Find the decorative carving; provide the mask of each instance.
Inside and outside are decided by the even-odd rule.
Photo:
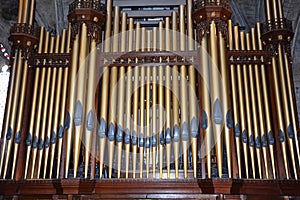
[[[12,45],[12,52],[13,52],[17,49],[23,50],[22,51],[22,56],[26,59],[28,59],[32,56],[30,56],[36,49],[38,41],[39,29],[37,29],[32,25],[31,25],[24,23],[16,23],[11,27],[9,40],[11,41]]]
[[[69,53],[41,53],[39,54],[35,54],[30,57],[29,61],[29,65],[33,67],[69,67],[70,61],[71,60],[70,55]]]
[[[218,31],[220,31],[227,42],[227,33],[228,27],[227,23],[231,16],[231,13],[229,1],[225,0],[218,1],[200,0],[196,0],[194,4],[194,7],[193,18],[196,24],[197,34],[197,38],[198,42],[200,42],[206,33],[209,32],[209,27],[212,21],[216,23]]]
[[[87,25],[88,35],[90,37],[96,40],[97,44],[101,42],[101,34],[105,19],[105,5],[103,4],[98,0],[94,1],[90,0],[85,1],[81,1],[75,0],[69,7],[69,13],[68,18],[72,25],[72,42],[80,29],[81,24],[85,23]]]

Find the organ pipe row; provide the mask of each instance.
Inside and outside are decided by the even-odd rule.
[[[239,26],[234,26],[231,20],[225,22],[228,28],[228,33],[224,34],[220,20],[213,18],[207,21],[207,29],[201,29],[203,37],[196,37],[193,18],[193,0],[187,0],[186,5],[181,5],[155,27],[144,27],[139,21],[128,17],[127,13],[117,6],[113,6],[113,0],[107,0],[105,26],[102,44],[98,44],[96,38],[97,30],[91,30],[91,24],[87,21],[71,22],[67,30],[63,30],[61,35],[53,37],[41,26],[37,54],[70,55],[70,65],[65,67],[52,67],[45,58],[40,61],[45,67],[29,66],[28,60],[24,58],[21,47],[15,51],[3,130],[0,159],[0,178],[5,179],[15,179],[18,161],[23,156],[25,161],[20,173],[24,179],[79,178],[91,179],[100,178],[166,179],[175,178],[230,178],[263,179],[298,178],[300,160],[295,110],[289,58],[289,53],[282,42],[276,44],[276,54],[272,54],[270,64],[263,54],[251,57],[243,56],[245,52],[265,52],[260,23],[248,33],[239,30]],[[33,24],[34,0],[20,0],[18,23]],[[282,27],[282,6],[280,1],[266,1],[267,19],[276,21]],[[28,130],[22,130],[24,105],[27,89],[31,90]],[[31,86],[27,80],[29,70],[33,72],[33,82]],[[242,53],[235,57],[226,55],[233,51]],[[19,146],[24,142],[26,152],[19,152]],[[121,58],[109,58],[102,55],[122,55]],[[85,3],[100,3],[95,1],[85,1]],[[149,53],[154,57],[141,56]],[[176,55],[174,64],[172,51]],[[215,2],[219,6],[223,3]],[[281,164],[284,170],[283,177]]]

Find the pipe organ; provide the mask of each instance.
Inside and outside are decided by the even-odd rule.
[[[293,85],[290,52],[290,43],[293,37],[291,22],[284,18],[281,1],[265,0],[267,22],[258,24],[247,33],[232,22],[229,0],[188,0],[171,11],[171,15],[156,23],[145,24],[137,18],[130,17],[127,12],[111,0],[102,3],[98,0],[76,0],[70,5],[68,18],[69,22],[68,29],[62,31],[61,35],[53,36],[42,27],[34,27],[34,14],[35,0],[19,0],[18,22],[12,26],[11,35],[13,58],[11,64],[11,76],[0,148],[0,186],[6,190],[0,192],[0,197],[23,197],[68,198],[181,198],[196,198],[221,199],[244,198],[240,195],[253,195],[259,198],[265,195],[282,196],[300,196],[297,190],[300,170],[299,130]],[[253,184],[263,190],[253,190]]]

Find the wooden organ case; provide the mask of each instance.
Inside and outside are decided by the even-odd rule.
[[[146,22],[109,0],[102,4],[99,0],[75,0],[69,7],[69,26],[61,35],[53,36],[42,27],[34,27],[35,0],[19,0],[18,22],[12,26],[11,37],[13,57],[11,65],[11,74],[0,149],[0,199],[32,199],[124,199],[128,198],[147,199],[277,199],[300,198],[300,176],[299,127],[293,87],[290,45],[293,36],[292,23],[283,17],[282,0],[265,0],[266,23],[259,23],[247,33],[232,24],[229,0],[187,0],[184,5],[175,5],[156,23]]]

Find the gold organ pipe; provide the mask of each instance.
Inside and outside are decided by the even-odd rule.
[[[179,94],[178,71],[178,66],[174,65],[176,66],[173,66],[172,75],[172,89],[173,93],[172,97],[173,109],[173,137],[174,135],[173,144],[174,152],[175,172],[175,178],[178,179],[179,175],[178,176],[179,160],[179,146],[180,148],[179,139],[180,141],[179,134],[179,125],[180,127],[179,120],[179,106],[178,102]],[[172,25],[173,51],[177,51],[178,49],[178,37],[177,32],[178,34],[177,16],[177,12],[173,11],[172,14]]]
[[[255,90],[254,87],[252,93],[253,95],[256,89],[257,99],[257,106],[258,110],[254,113],[258,113],[259,119],[260,125],[259,123],[259,128],[260,130],[256,130],[257,132],[260,131],[261,135],[260,135],[262,148],[265,167],[266,178],[269,179],[268,167],[267,152],[267,139],[265,134],[266,132],[265,121],[263,107],[263,97],[261,91],[262,85],[261,87],[260,72],[259,66],[255,63],[254,68],[250,68],[250,75],[253,76],[254,74],[253,82],[255,79]],[[251,28],[252,46],[252,50],[257,50],[256,43],[255,28]],[[258,122],[256,122],[257,129],[258,129]],[[255,104],[255,101],[252,100],[252,103]],[[254,60],[257,60],[256,56],[255,58],[254,56]],[[248,44],[249,48],[250,44]],[[254,117],[255,121],[256,117]]]
[[[37,96],[38,89],[40,77],[40,68],[36,68],[35,75],[34,85],[33,92],[32,105],[31,110],[29,130],[26,141],[27,149],[25,166],[24,177],[26,180],[27,176],[28,168],[31,150],[32,135],[34,130],[35,116],[36,112]],[[38,53],[42,53],[42,50],[45,38],[44,37],[45,31],[44,27],[41,27],[40,34],[39,42]]]
[[[139,91],[138,89],[139,85],[138,80],[139,82],[139,67],[137,66],[135,67],[134,68],[134,74],[133,93],[133,121],[132,148],[132,165],[133,163],[132,170],[133,177],[134,179],[136,178],[136,174],[137,150],[137,145],[139,132],[138,129],[139,129],[138,124],[138,109]],[[141,24],[138,22],[136,25],[136,51],[139,51],[141,43],[141,27],[140,29]],[[136,60],[136,64],[138,61],[139,60]]]
[[[255,90],[255,82],[254,77],[255,73],[254,70],[254,66],[250,64],[250,65],[246,66],[249,68],[248,73],[249,71],[250,89],[251,97],[252,109],[253,124],[254,138],[255,146],[257,159],[259,172],[259,178],[262,179],[262,168],[261,153],[261,149],[259,131],[259,124],[256,116],[258,115]],[[252,50],[251,43],[251,37],[249,33],[247,33],[246,36],[246,42],[247,50],[250,51]]]
[[[139,95],[140,99],[140,120],[139,139],[139,149],[140,161],[139,159],[140,169],[139,167],[140,178],[143,178],[143,169],[144,159],[144,155],[145,131],[145,107],[145,67],[141,66],[143,67],[140,67],[140,91]],[[141,30],[141,51],[143,52],[145,51],[146,39],[146,30],[147,29],[143,28]]]
[[[22,19],[23,11],[23,4],[24,0],[19,0],[18,10],[18,14],[17,23],[21,23]]]
[[[237,77],[238,83],[239,103],[239,107],[241,119],[241,132],[243,147],[245,160],[246,178],[249,178],[248,159],[248,150],[247,152],[248,147],[247,143],[248,139],[246,127],[246,116],[245,112],[244,95],[242,76],[242,66],[238,65],[237,66]],[[238,26],[235,26],[234,29],[235,45],[235,49],[237,50],[241,49],[239,47],[240,38],[239,40],[239,33]]]
[[[249,90],[249,80],[247,67],[245,64],[242,66],[243,70],[244,88],[245,94],[246,114],[246,128],[247,126],[249,144],[250,152],[251,163],[252,165],[253,177],[256,178],[255,162],[254,147],[255,144],[253,136],[253,132],[252,125],[253,127],[252,121],[251,110],[250,105],[251,107],[250,102],[251,94]],[[244,32],[240,32],[241,50],[246,50],[245,38],[245,34]]]
[[[96,41],[93,37],[90,41],[90,53],[88,69],[88,76],[87,85],[88,91],[87,89],[86,105],[85,120],[86,118],[85,135],[85,161],[84,159],[85,165],[85,169],[84,173],[86,179],[88,176],[88,169],[90,157],[90,153],[92,148],[92,144],[93,134],[95,130],[95,125],[96,117],[94,99],[95,101],[95,97],[94,97],[96,89],[96,70],[97,72],[96,65],[96,58],[97,52],[96,45]]]
[[[76,85],[77,70],[78,62],[79,42],[79,35],[78,33],[75,37],[73,44],[72,51],[71,61],[70,70],[70,78],[69,82],[68,99],[67,105],[66,120],[68,121],[66,129],[66,138],[67,142],[66,152],[65,173],[64,178],[68,178],[68,174],[70,162],[71,152],[71,148],[73,137],[72,138],[74,127],[74,119],[75,105]],[[55,152],[55,147],[54,149],[52,144],[52,150],[53,148]],[[50,164],[50,166],[52,162],[51,160]]]
[[[100,123],[98,131],[98,135],[100,136],[99,143],[99,170],[100,178],[102,178],[103,169],[106,139],[107,127],[108,97],[109,99],[107,92],[109,89],[109,70],[108,66],[103,68],[102,81],[101,93],[100,112]],[[107,0],[106,3],[106,23],[104,47],[104,52],[110,52],[111,33],[112,19],[112,12],[113,0]]]
[[[151,109],[150,111],[151,105],[151,68],[149,65],[146,69],[146,78],[147,76],[146,83],[146,128],[146,139],[145,143],[146,151],[146,177],[148,180],[149,176],[150,160],[150,132],[151,130],[150,125]],[[152,31],[150,30],[148,31],[147,32],[147,51],[151,51],[151,41]]]
[[[42,68],[41,74],[41,78],[39,84],[40,88],[39,86],[40,91],[38,96],[37,115],[35,122],[34,137],[32,147],[33,145],[32,152],[32,159],[31,174],[30,178],[33,179],[35,175],[36,160],[37,154],[37,150],[41,148],[43,144],[42,138],[40,135],[40,125],[41,115],[43,103],[44,87],[45,82],[46,68]],[[43,53],[48,53],[48,46],[50,34],[49,32],[46,32],[44,43],[44,49]]]
[[[35,0],[31,0],[30,6],[30,10],[28,23],[31,25],[33,25],[34,21],[35,11]]]
[[[53,104],[53,102],[49,102],[50,81],[51,77],[52,71],[51,67],[49,67],[46,72],[46,79],[44,91],[45,92],[44,97],[43,105],[44,105],[42,112],[42,120],[40,134],[41,146],[39,146],[38,151],[38,155],[37,172],[37,176],[38,180],[40,177],[40,173],[42,161],[44,150],[45,144],[46,146],[48,141],[49,143],[49,140],[45,140],[46,133],[47,135],[45,128],[46,130],[46,121],[48,120],[47,116],[48,108],[49,104]],[[49,53],[53,53],[54,43],[54,38],[52,37],[50,37],[50,45],[48,54]],[[45,151],[46,153],[46,148]]]
[[[22,23],[28,23],[28,14],[29,8],[28,10],[29,5],[29,1],[31,0],[23,0],[23,6],[22,10],[23,8],[22,17],[22,21],[21,19]]]
[[[220,70],[222,79],[222,83],[224,90],[222,94],[223,106],[223,115],[225,120],[226,120],[224,124],[225,140],[226,149],[227,155],[227,159],[228,173],[230,179],[232,175],[231,148],[231,141],[230,137],[231,133],[231,129],[230,125],[228,121],[230,117],[229,93],[228,86],[228,75],[226,59],[226,47],[225,40],[222,36],[222,32],[219,32],[219,39],[220,59]]]
[[[265,2],[266,8],[265,6],[267,15],[267,21],[271,20],[272,17],[271,14],[272,9],[270,4],[270,0],[265,0]]]
[[[212,136],[211,119],[210,98],[209,90],[210,86],[210,72],[208,62],[209,64],[208,56],[207,51],[208,53],[207,36],[206,34],[202,39],[201,44],[201,61],[200,72],[202,76],[201,89],[203,95],[202,96],[202,106],[203,108],[202,113],[203,117],[202,115],[203,120],[202,125],[205,141],[205,152],[207,161],[207,170],[208,178],[211,178],[211,154]]]
[[[299,165],[300,165],[300,157],[299,146],[299,142],[297,136],[296,117],[296,113],[293,100],[293,94],[292,79],[291,81],[292,74],[290,70],[291,66],[290,67],[288,55],[287,53],[284,53],[285,68],[285,72],[287,80],[287,84],[288,92],[289,102],[291,110],[291,115],[293,131],[294,131],[295,137],[296,148]]]
[[[183,157],[184,169],[184,178],[187,178],[188,174],[187,175],[188,169],[188,148],[189,138],[188,117],[188,110],[186,102],[187,102],[187,95],[188,97],[187,90],[186,79],[187,75],[186,66],[182,65],[181,67],[180,65],[180,97],[181,107],[180,111],[181,115],[181,128],[182,148]],[[185,8],[184,5],[180,5],[180,12],[179,10],[180,16],[180,50],[182,51],[186,51],[185,47],[186,43],[185,38],[185,17],[184,12]]]
[[[57,114],[55,114],[55,119],[59,119],[58,124],[55,128],[56,128],[58,136],[58,146],[57,161],[56,178],[60,177],[59,176],[61,159],[62,146],[63,138],[64,120],[66,91],[67,83],[67,78],[64,73],[67,70],[60,67],[58,70],[57,87],[56,85],[57,90],[56,97],[55,103],[56,101],[55,110],[60,108],[60,112],[57,112]],[[70,38],[70,34],[68,34],[67,41],[68,42],[64,41],[66,40],[66,30],[64,30],[63,29],[61,39],[62,37],[60,49],[60,53],[64,53],[65,51],[65,46],[67,43],[68,46]]]
[[[15,84],[15,80],[18,60],[19,54],[18,50],[15,51],[13,66],[12,64],[11,71],[11,77],[10,84],[8,90],[7,97],[6,110],[3,123],[2,131],[3,141],[1,150],[0,169],[0,176],[1,176],[3,164],[6,142],[6,137],[8,129],[9,124],[9,120],[11,113],[13,93],[13,89]],[[4,176],[3,178],[5,178]]]
[[[196,73],[195,68],[192,64],[188,66],[189,88],[189,110],[190,114],[189,119],[191,131],[191,138],[192,156],[193,170],[194,178],[197,178],[197,145],[198,125],[198,117],[197,113],[198,109],[197,110],[196,87]],[[192,0],[187,0],[187,6],[186,4],[187,14],[187,20],[188,42],[188,50],[192,51],[195,49],[194,38],[194,30],[193,26],[192,9],[193,5]]]
[[[23,67],[22,55],[22,51],[20,49],[17,62],[16,77],[16,79],[14,85],[11,111],[11,115],[9,117],[9,125],[6,133],[4,133],[5,137],[4,140],[7,140],[7,147],[6,152],[5,149],[5,141],[3,144],[3,149],[2,147],[3,152],[5,151],[5,161],[4,166],[3,179],[5,179],[8,168],[8,167],[12,145],[13,139],[14,141],[14,136],[17,112],[18,103],[19,93],[23,91],[20,90],[22,89],[21,82],[22,71],[21,71]],[[20,113],[17,115],[22,115],[22,113]],[[2,158],[4,159],[4,154]],[[0,170],[0,174],[1,176],[1,172]]]
[[[50,131],[52,130],[53,116],[54,105],[55,87],[57,72],[57,68],[53,68],[52,73],[51,86],[50,99],[48,117],[47,136],[49,139],[50,137],[51,148],[50,159],[50,163],[49,178],[52,178],[53,164],[54,160],[55,146],[53,149],[54,141],[56,142],[56,132],[52,132]],[[49,147],[45,146],[45,151],[44,166],[44,170],[43,179],[47,178],[46,177],[46,173],[48,162],[49,151],[50,145]],[[58,53],[58,49],[59,45],[60,37],[57,37],[55,47],[55,53]],[[54,38],[50,38],[53,40],[54,40]],[[51,133],[52,133],[52,139],[51,137]]]
[[[128,178],[129,166],[129,160],[130,146],[131,126],[131,104],[132,84],[132,67],[130,66],[128,67],[127,68],[127,73],[126,90],[126,101],[125,99],[126,105],[126,119],[125,136],[124,140],[125,146],[125,178]],[[133,42],[134,26],[134,22],[133,18],[130,18],[129,21],[128,41],[128,52],[131,52],[133,49]]]
[[[272,131],[271,119],[270,112],[268,90],[267,83],[268,85],[266,74],[266,69],[265,65],[261,65],[260,67],[262,79],[263,95],[265,111],[266,121],[266,127],[269,140],[272,139],[271,140],[271,142],[269,141],[269,145],[270,151],[271,160],[273,172],[273,178],[276,179],[275,159],[274,154],[274,135]],[[258,48],[259,50],[263,50],[263,47],[261,39],[261,34],[260,29],[261,31],[260,24],[261,23],[257,23],[257,32],[258,44]],[[263,57],[262,60],[263,62]]]
[[[118,106],[117,133],[116,137],[117,145],[117,177],[120,178],[121,174],[121,168],[122,154],[123,138],[124,118],[124,113],[125,85],[125,67],[120,67],[119,72],[118,93]],[[122,18],[121,43],[121,52],[125,52],[126,50],[126,34],[127,16],[125,12],[123,12],[122,14]]]
[[[68,85],[68,82],[69,68],[67,67],[63,69],[63,75],[62,88],[61,99],[60,104],[61,102],[60,113],[60,127],[62,130],[61,134],[59,135],[58,146],[58,155],[57,170],[56,178],[59,178],[60,166],[61,160],[62,144],[63,132],[65,128],[65,121],[66,103],[67,97],[66,97]],[[65,45],[61,47],[61,51],[62,53],[64,52],[68,53],[70,52],[71,32],[71,26],[69,23],[67,39],[66,45]]]
[[[156,106],[157,102],[157,72],[156,67],[153,67],[152,70],[152,83],[153,81],[152,88],[152,177],[155,178],[156,178],[156,161],[157,143],[157,110]],[[154,27],[153,30],[153,51],[155,52],[157,49],[157,27]]]
[[[165,100],[166,114],[165,113],[166,120],[165,133],[166,153],[167,176],[168,180],[170,177],[170,173],[171,155],[171,89],[171,67],[167,65],[165,71]],[[165,50],[167,51],[171,51],[171,44],[170,39],[171,41],[170,32],[170,19],[168,16],[165,20],[165,25],[166,23],[165,30],[165,36],[166,46]]]
[[[235,136],[236,148],[237,154],[238,168],[239,178],[243,177],[242,176],[241,167],[241,154],[240,135],[240,123],[239,119],[238,98],[238,92],[236,76],[236,71],[235,66],[231,64],[230,67],[231,84],[232,88],[233,109],[234,132]],[[234,45],[233,36],[233,29],[232,22],[230,19],[228,22],[229,44],[229,50],[233,50],[233,43]],[[231,58],[230,58],[231,60],[233,59]]]
[[[285,131],[288,142],[290,152],[291,156],[293,171],[294,169],[295,179],[298,179],[296,164],[296,160],[294,157],[295,153],[294,148],[294,143],[293,139],[295,138],[295,134],[292,127],[289,110],[290,109],[289,107],[288,96],[286,88],[287,83],[285,77],[285,72],[284,68],[288,68],[289,67],[284,65],[284,56],[283,49],[281,44],[279,44],[278,47],[278,60],[279,64],[277,65],[279,68],[279,73],[280,85],[282,97],[284,113],[284,119],[286,128],[285,130],[283,129],[282,131]],[[274,76],[277,77],[279,76]]]
[[[216,25],[214,21],[210,24],[210,53],[212,61],[210,67],[211,76],[210,79],[211,94],[212,110],[214,118],[212,122],[213,126],[213,130],[215,138],[216,148],[217,160],[218,172],[220,179],[222,176],[223,146],[222,147],[223,139],[223,135],[221,131],[221,127],[223,119],[223,118],[220,95],[220,87],[221,87],[220,83],[216,82],[217,79],[218,81],[219,69],[217,39]]]
[[[158,70],[158,102],[159,106],[158,111],[158,130],[159,152],[159,170],[160,178],[164,177],[163,176],[163,172],[164,154],[164,146],[165,141],[164,131],[165,133],[164,126],[165,119],[164,116],[164,111],[163,111],[165,99],[164,98],[164,72],[165,71],[163,67],[159,65]],[[159,50],[162,51],[164,50],[164,38],[165,40],[163,33],[163,22],[159,22]],[[160,58],[160,62],[162,62],[162,58]]]
[[[79,160],[80,152],[81,147],[82,135],[85,125],[84,115],[85,111],[85,101],[86,75],[86,71],[87,65],[86,67],[87,45],[87,25],[84,23],[82,23],[81,28],[81,33],[80,44],[78,74],[77,83],[77,87],[76,102],[74,114],[74,122],[75,128],[73,145],[74,153],[73,151],[74,169],[74,173],[73,177],[76,178],[77,174]]]
[[[108,135],[108,178],[111,178],[112,174],[113,162],[114,152],[115,132],[115,126],[116,128],[115,119],[116,114],[117,96],[113,95],[114,91],[116,88],[118,73],[118,71],[117,67],[113,66],[110,70],[110,96],[109,113],[108,122],[109,126]],[[114,28],[113,33],[114,31],[113,40],[113,52],[118,52],[119,47],[118,44],[119,25],[120,23],[120,7],[116,6],[114,12],[115,16],[114,17]]]

